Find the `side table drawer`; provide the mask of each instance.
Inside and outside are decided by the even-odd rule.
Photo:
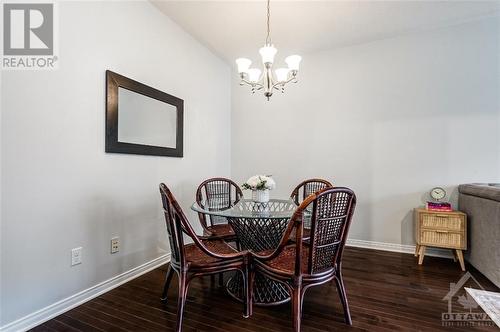
[[[440,247],[447,248],[466,249],[465,240],[465,233],[461,232],[455,232],[444,230],[438,230],[422,229],[420,236],[420,244],[422,245]]]
[[[427,214],[425,213],[421,215],[422,220],[421,221],[421,227],[424,228],[441,229],[453,231],[457,231],[459,232],[464,230],[464,226],[465,222],[463,218],[458,215],[434,214]]]

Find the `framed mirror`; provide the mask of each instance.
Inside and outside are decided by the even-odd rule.
[[[183,157],[183,100],[171,95],[108,70],[106,74],[106,152],[179,157]]]

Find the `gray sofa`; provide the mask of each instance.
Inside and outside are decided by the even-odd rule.
[[[472,265],[489,279],[497,286],[500,287],[500,184],[463,184],[459,186],[459,209],[468,215],[469,249],[466,258]]]

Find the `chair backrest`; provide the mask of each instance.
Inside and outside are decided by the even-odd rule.
[[[311,222],[310,250],[309,254],[308,271],[311,274],[319,273],[329,269],[340,262],[347,237],[356,202],[356,197],[353,191],[347,188],[327,188],[318,193],[313,203]]]
[[[179,204],[169,189],[165,184],[161,183],[160,186],[160,190],[165,218],[168,238],[171,249],[171,266],[177,269],[183,270],[186,266],[186,255],[183,234],[185,234],[191,238],[196,246],[206,255],[219,259],[233,259],[236,257],[231,254],[224,254],[211,251],[196,234]],[[249,254],[246,251],[242,254]]]
[[[196,201],[202,208],[214,211],[222,210],[230,208],[242,198],[243,194],[239,186],[233,181],[228,178],[213,178],[203,181],[199,186],[196,193]],[[210,216],[202,213],[198,213],[200,221],[205,227],[215,225],[213,224],[228,223],[224,217]]]
[[[183,229],[180,216],[176,212],[174,205],[175,199],[168,187],[165,184],[161,183],[159,187],[161,196],[166,225],[167,233],[171,251],[171,259],[172,263],[182,267],[185,263],[184,243],[183,234]]]
[[[308,249],[307,262],[307,273],[312,275],[331,270],[340,265],[343,251],[356,203],[356,197],[353,191],[347,188],[338,187],[336,188],[326,188],[307,197],[299,206],[293,216],[280,246],[282,249],[286,244],[289,236],[294,233],[293,230],[295,227],[296,245],[295,268],[295,275],[299,275],[303,273],[301,267],[304,256],[302,252]],[[302,242],[304,214],[310,214],[311,224],[311,235],[308,243]]]
[[[186,263],[186,257],[184,245],[184,239],[183,234],[185,234],[191,238],[195,244],[203,251],[207,252],[207,250],[201,242],[193,229],[179,204],[170,190],[164,183],[161,183],[159,187],[162,201],[168,237],[171,250],[171,265],[182,270]]]
[[[306,198],[310,195],[316,192],[325,188],[334,186],[329,181],[321,179],[309,179],[300,183],[291,193],[290,198],[298,205]]]

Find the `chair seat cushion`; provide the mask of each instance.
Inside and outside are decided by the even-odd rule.
[[[269,266],[274,269],[278,270],[287,274],[294,274],[295,264],[296,248],[295,244],[285,247],[279,255],[273,259],[269,261],[259,261],[259,263],[265,265]],[[309,247],[304,244],[302,252],[301,266],[301,270],[303,274],[307,274],[308,261],[309,253]],[[274,250],[265,250],[267,251],[260,252],[259,255],[268,255]]]
[[[205,235],[209,235],[221,237],[234,237],[235,235],[234,231],[231,226],[232,225],[226,224],[215,224],[217,225],[209,226],[208,228],[211,233],[211,234],[206,233]]]
[[[205,265],[215,263],[223,260],[210,256],[203,251],[194,243],[185,245],[186,261],[194,265]],[[225,242],[221,240],[206,240],[202,243],[206,246],[208,250],[216,254],[232,254],[237,251],[234,249]]]

